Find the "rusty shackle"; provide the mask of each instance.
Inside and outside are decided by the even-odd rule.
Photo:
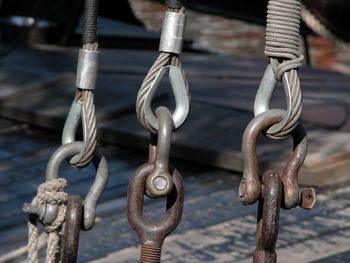
[[[263,174],[262,179],[262,195],[259,200],[258,217],[257,221],[256,240],[256,249],[253,258],[253,263],[263,263],[267,262],[272,263],[277,262],[277,255],[275,250],[275,246],[277,241],[279,226],[280,208],[281,204],[282,192],[282,186],[281,179],[280,175],[272,171],[268,171]]]
[[[258,163],[256,149],[258,135],[273,125],[282,121],[286,113],[282,110],[273,109],[262,113],[255,117],[248,125],[244,133],[242,142],[243,170],[243,177],[239,189],[239,193],[240,199],[243,204],[253,204],[259,199],[261,192],[261,185],[258,173]],[[307,151],[307,141],[306,132],[303,126],[300,124],[292,131],[293,144],[294,144],[292,153],[283,171],[282,178],[282,183],[284,192],[284,196],[282,201],[283,207],[289,209],[298,205],[300,197],[300,192],[298,184],[298,173],[305,159]]]
[[[171,193],[167,195],[167,206],[165,216],[154,222],[149,221],[145,216],[143,210],[145,190],[146,182],[147,178],[154,168],[154,163],[150,162],[139,167],[129,181],[127,200],[127,213],[128,221],[133,230],[138,234],[141,244],[141,262],[148,263],[160,262],[161,249],[165,239],[179,224],[182,216],[184,197],[184,187],[183,180],[180,174],[177,170],[173,171],[172,176],[174,184],[174,187]]]

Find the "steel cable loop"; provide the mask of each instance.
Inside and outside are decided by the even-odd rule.
[[[140,122],[143,126],[145,128],[152,133],[156,134],[157,132],[150,124],[147,120],[145,112],[145,101],[147,96],[151,89],[152,85],[161,69],[166,66],[171,65],[182,69],[182,65],[178,54],[165,52],[160,52],[158,57],[148,72],[146,76],[141,85],[141,87],[138,93],[136,101],[136,109],[137,117]],[[180,12],[184,13],[185,9],[182,5],[181,1],[166,1],[168,9],[176,10],[176,12]],[[188,97],[190,97],[189,93],[189,89],[188,82],[184,73],[183,72],[183,76],[185,81],[185,86]],[[174,8],[174,6],[178,6],[178,8]]]
[[[137,96],[136,105],[136,109],[137,117],[140,122],[146,129],[152,133],[157,133],[157,131],[150,125],[146,119],[145,108],[145,100],[151,87],[159,72],[164,66],[171,65],[182,69],[182,65],[178,55],[162,52],[161,52],[159,56],[149,71],[147,75],[142,84]],[[183,75],[185,82],[186,91],[189,97],[190,97],[189,91],[189,87],[187,79],[184,73]]]
[[[150,126],[146,120],[145,111],[144,109],[145,105],[145,99],[150,89],[152,84],[161,68],[169,64],[171,54],[167,53],[161,52],[156,60],[150,69],[143,82],[137,96],[136,105],[136,109],[137,117],[141,124],[148,130],[153,133],[155,133],[155,132],[151,126]]]
[[[83,111],[82,117],[84,149],[78,156],[79,157],[78,161],[70,161],[70,164],[74,166],[79,168],[87,166],[93,158],[97,143],[97,127],[95,110],[94,99],[94,94],[92,90],[87,90],[77,89],[74,100],[82,105],[82,113]],[[98,43],[88,43],[83,45],[83,49],[90,51],[97,51],[98,47]]]
[[[288,80],[291,97],[291,108],[290,115],[286,116],[287,120],[285,124],[273,132],[269,131],[267,133],[268,136],[274,138],[281,138],[291,133],[292,130],[296,127],[301,115],[302,107],[300,83],[297,70],[303,64],[303,57],[299,51],[299,37],[301,13],[301,7],[300,0],[269,0],[268,6],[265,53],[270,58],[270,62],[276,79],[281,81],[285,78]]]

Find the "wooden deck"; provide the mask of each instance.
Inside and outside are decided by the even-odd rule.
[[[231,58],[226,56],[185,53],[182,58],[190,85],[192,100],[192,107],[189,120],[174,136],[172,156],[239,172],[243,169],[240,151],[241,140],[244,129],[252,118],[252,111],[255,93],[266,65],[266,61]],[[33,49],[18,50],[0,62],[1,69],[0,80],[3,84],[0,93],[0,116],[51,129],[61,131],[74,93],[74,77],[77,49],[38,47]],[[309,152],[299,180],[304,184],[319,186],[338,183],[348,179],[347,171],[350,167],[350,120],[348,115],[350,98],[348,90],[350,77],[335,73],[304,67],[300,72],[304,105],[303,120],[308,129],[309,141]],[[134,106],[136,95],[147,70],[157,56],[156,52],[128,50],[102,50],[98,85],[96,92],[96,107],[99,123],[99,136],[101,141],[111,144],[146,150],[148,136],[136,120]],[[259,159],[263,168],[279,168],[291,151],[290,143],[287,139],[284,143],[273,143],[262,138],[258,150],[260,155]],[[283,107],[284,96],[283,89],[279,88],[274,97],[272,106]],[[172,99],[165,84],[162,92],[159,96],[161,104],[171,105]]]
[[[255,244],[255,231],[257,206],[243,206],[238,199],[239,174],[173,159],[172,163],[183,175],[186,187],[184,213],[183,218],[178,228],[165,242],[163,253],[163,262],[182,263],[215,262],[219,263],[238,262],[250,262]],[[26,215],[21,210],[23,203],[31,201],[35,194],[37,185],[43,181],[46,163],[50,155],[60,143],[59,134],[40,128],[29,127],[21,123],[0,119],[0,212],[0,262],[24,262],[26,253],[11,259],[5,257],[11,252],[26,245],[27,234]],[[277,249],[279,262],[293,263],[298,262],[350,262],[350,245],[348,241],[350,237],[350,202],[348,197],[350,193],[349,183],[334,187],[318,189],[318,203],[312,211],[306,211],[299,208],[288,211],[282,211]],[[125,212],[127,183],[130,176],[137,167],[145,161],[147,155],[142,152],[131,151],[111,146],[104,146],[103,150],[108,159],[111,172],[107,188],[98,204],[96,226],[90,231],[81,233],[78,262],[112,263],[117,262],[136,262],[139,256],[137,237],[127,224]],[[81,172],[64,165],[59,173],[69,181],[68,193],[84,195],[94,176],[92,169],[88,168]],[[164,202],[147,200],[145,210],[148,217],[157,218],[161,216],[164,210]],[[39,255],[44,256],[44,247]]]
[[[181,263],[214,262],[250,262],[255,244],[256,206],[243,206],[238,200],[238,187],[241,177],[242,163],[240,151],[241,139],[245,127],[252,117],[252,110],[255,93],[266,65],[266,60],[254,60],[206,54],[184,53],[182,59],[189,80],[192,97],[192,109],[188,122],[175,134],[171,162],[183,175],[186,188],[183,218],[178,228],[165,242],[163,253],[163,262]],[[23,203],[30,202],[35,195],[37,185],[43,182],[46,163],[50,155],[60,145],[60,134],[75,91],[74,84],[77,49],[65,49],[57,47],[38,46],[30,49],[20,49],[0,61],[0,262],[25,262],[25,253],[19,253],[13,258],[10,253],[25,246],[27,238],[26,214],[21,211]],[[350,159],[349,76],[303,67],[300,72],[304,104],[303,118],[309,134],[309,153],[300,177],[302,183],[317,186],[318,201],[314,210],[306,211],[299,208],[282,212],[279,238],[277,244],[278,262],[350,262],[350,185],[348,173],[350,169]],[[78,262],[112,263],[117,262],[136,262],[139,256],[137,237],[127,224],[125,212],[127,184],[132,172],[146,160],[147,134],[137,122],[134,107],[137,91],[148,69],[156,57],[158,52],[127,50],[112,50],[104,49],[101,53],[98,86],[96,90],[96,107],[98,118],[100,145],[109,162],[111,173],[109,183],[98,205],[96,225],[91,231],[81,233]],[[261,168],[280,167],[291,149],[290,141],[274,143],[261,138],[259,153]],[[84,195],[89,187],[94,175],[90,167],[78,172],[64,164],[60,175],[67,178],[69,183],[68,193]],[[146,215],[152,218],[159,218],[164,210],[164,202],[146,199]],[[171,103],[171,95],[166,88],[159,94],[159,103]],[[273,105],[283,107],[283,92],[280,88],[275,94]],[[134,38],[135,28],[125,28],[122,38]],[[154,44],[158,36],[136,32]],[[40,249],[41,263],[45,249]]]

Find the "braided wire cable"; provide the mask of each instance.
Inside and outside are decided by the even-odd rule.
[[[166,0],[165,3],[167,7],[168,10],[177,11],[175,10],[180,10],[183,6],[183,4],[181,0]]]
[[[74,100],[82,104],[83,112],[83,119],[82,121],[84,133],[84,149],[80,156],[80,160],[75,163],[70,163],[74,166],[79,167],[84,167],[90,163],[94,155],[97,143],[97,126],[95,110],[94,99],[94,94],[92,90],[87,90],[77,89]],[[91,44],[84,44],[83,49],[91,51],[97,51],[98,47],[98,43],[93,43]]]
[[[151,88],[153,83],[162,67],[169,65],[175,66],[181,68],[183,67],[180,60],[179,55],[171,53],[164,52],[160,52],[158,57],[148,72],[146,76],[141,85],[141,87],[138,93],[136,101],[136,109],[137,117],[140,122],[143,126],[145,128],[152,133],[157,133],[149,123],[146,119],[145,112],[144,107],[145,109],[145,100]],[[185,9],[183,6],[181,1],[177,0],[171,0],[173,1],[168,0],[166,3],[168,10],[185,13]],[[189,94],[188,82],[185,75],[184,76],[187,93]]]
[[[98,10],[99,0],[85,0],[84,13],[84,28],[82,40],[83,45],[97,42],[97,22]]]
[[[142,125],[148,130],[154,133],[153,129],[149,124],[146,119],[144,108],[145,106],[145,99],[150,89],[152,84],[161,68],[169,64],[170,62],[171,54],[163,52],[161,52],[156,60],[150,69],[143,82],[137,96],[136,105],[136,109],[137,117]]]
[[[268,135],[275,137],[284,137],[289,134],[297,125],[301,115],[302,107],[300,83],[298,75],[298,68],[303,64],[303,57],[299,51],[299,39],[301,11],[301,7],[300,0],[269,0],[268,7],[266,35],[265,55],[270,58],[270,63],[273,69],[276,79],[280,81],[288,82],[291,96],[291,112],[286,123],[276,131]]]

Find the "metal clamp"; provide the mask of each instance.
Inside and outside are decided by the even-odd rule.
[[[82,228],[85,230],[88,230],[92,228],[94,224],[96,213],[96,208],[97,202],[106,186],[108,179],[108,165],[106,159],[100,153],[96,152],[93,162],[94,166],[96,170],[96,176],[94,181],[88,193],[85,198],[84,203],[84,207],[83,211],[84,217]],[[83,142],[74,142],[67,144],[63,145],[54,152],[51,156],[48,162],[45,175],[46,181],[57,179],[59,176],[59,169],[63,161],[67,158],[69,158],[77,154],[82,151],[83,147]],[[53,219],[54,220],[58,207],[54,205],[51,205],[49,211],[46,204],[44,206],[39,208],[25,207],[28,212],[32,214],[36,214],[40,216],[39,220],[40,219],[43,223],[48,222]]]
[[[239,189],[240,201],[245,204],[252,204],[256,202],[260,196],[261,191],[258,173],[258,163],[256,151],[257,141],[258,135],[272,125],[280,122],[284,117],[286,113],[284,110],[278,110],[274,109],[262,113],[255,117],[248,125],[244,133],[242,142],[243,170],[243,177]],[[297,206],[299,202],[300,194],[298,183],[298,173],[305,159],[307,151],[307,139],[305,129],[300,123],[292,134],[294,147],[283,172],[282,179],[284,191],[284,196],[283,205],[288,209]]]
[[[270,105],[272,96],[277,86],[278,82],[275,77],[271,64],[269,64],[266,69],[255,98],[254,107],[254,113],[255,117],[264,112],[270,110]],[[290,116],[292,115],[292,96],[291,92],[290,83],[288,79],[287,74],[283,74],[283,84],[286,97],[287,105],[287,109],[285,113],[284,117],[280,122],[273,125],[266,131],[266,135],[271,138],[275,138],[274,134],[278,133],[282,128],[286,126],[290,118],[290,117],[294,118],[300,116],[301,107],[295,116]],[[282,138],[288,136],[297,125],[290,127],[278,138]]]
[[[164,52],[177,54],[181,53],[183,47],[185,27],[186,27],[186,17],[185,13],[179,12],[175,12],[167,11],[165,14],[160,41],[159,51]]]
[[[168,72],[173,93],[175,98],[176,106],[175,110],[172,115],[172,117],[174,124],[174,128],[177,129],[184,123],[189,113],[190,105],[190,95],[189,95],[183,71],[179,67],[171,66],[162,67],[157,76],[153,82],[145,98],[144,107],[146,120],[154,130],[159,130],[159,126],[157,118],[152,110],[152,102],[156,91],[159,87],[160,83]]]
[[[80,89],[87,90],[94,90],[96,85],[97,78],[98,64],[98,59],[99,51],[91,51],[84,49],[80,49],[79,52],[76,81],[76,87]]]
[[[158,117],[159,128],[157,145],[156,152],[155,165],[154,169],[150,174],[147,179],[146,184],[146,194],[150,197],[154,198],[166,196],[172,191],[173,187],[173,181],[171,176],[169,172],[169,158],[173,125],[171,114],[166,107],[159,107],[156,111],[157,119]]]
[[[159,257],[158,260],[148,262],[159,262],[161,248],[165,239],[178,225],[182,217],[184,196],[184,187],[182,178],[179,172],[175,170],[172,174],[174,185],[174,189],[167,197],[167,207],[165,215],[155,222],[149,221],[144,215],[143,207],[144,203],[144,193],[146,181],[149,174],[154,170],[154,163],[147,163],[137,169],[129,181],[127,201],[127,213],[128,221],[130,225],[138,235],[142,246],[141,258],[147,256],[149,252],[151,257]],[[151,253],[157,250],[157,255]],[[140,261],[144,263],[149,261]]]

